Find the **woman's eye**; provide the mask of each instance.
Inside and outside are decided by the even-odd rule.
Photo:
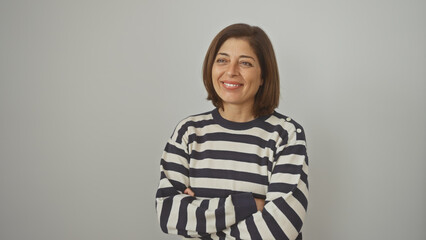
[[[253,65],[249,62],[241,62],[242,65],[252,67]]]
[[[225,63],[226,61],[226,59],[220,58],[215,61],[218,63]]]

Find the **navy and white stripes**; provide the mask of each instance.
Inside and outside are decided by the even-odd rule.
[[[271,115],[263,117],[244,123],[231,122],[222,118],[217,109],[213,111],[189,117],[179,123],[165,148],[161,161],[161,177],[156,197],[156,207],[161,229],[166,233],[180,235],[187,238],[218,239],[301,239],[301,229],[308,205],[308,161],[304,131],[302,127],[292,119],[275,112]],[[266,199],[263,211],[257,211],[254,198]],[[182,193],[187,187],[191,187],[196,196],[192,197]]]

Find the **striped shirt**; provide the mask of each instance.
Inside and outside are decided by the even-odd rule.
[[[212,111],[188,117],[180,122],[175,129],[164,150],[160,164],[161,177],[156,195],[156,209],[161,228],[163,232],[182,236],[186,238],[211,239],[301,239],[301,231],[308,204],[308,160],[304,130],[299,124],[290,118],[275,112],[270,115],[258,118],[252,121],[243,123],[232,122],[222,118],[217,109]],[[257,211],[254,198],[266,199],[263,211]],[[195,198],[183,193],[188,186],[194,191]]]

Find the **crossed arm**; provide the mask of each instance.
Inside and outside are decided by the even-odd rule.
[[[188,161],[184,155],[184,148],[172,154],[163,155],[161,167],[162,175],[156,199],[157,212],[162,230],[167,233],[181,235],[187,237],[199,237],[208,239],[212,236],[232,236],[237,239],[296,239],[299,235],[307,208],[308,184],[307,178],[308,164],[305,142],[296,140],[282,147],[276,157],[274,166],[272,170],[266,200],[255,199],[251,193],[244,193],[232,194],[225,198],[198,199],[189,187],[189,170]]]
[[[263,199],[258,198],[254,198],[256,205],[256,207],[258,211],[262,211],[264,207],[265,203],[265,200]],[[184,191],[184,193],[191,196],[191,197],[195,197],[195,193],[190,189],[192,188],[186,188]]]

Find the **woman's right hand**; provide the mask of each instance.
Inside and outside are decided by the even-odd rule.
[[[189,188],[186,188],[184,191],[184,193],[193,197],[195,197],[195,193]]]
[[[262,211],[264,207],[265,203],[265,200],[264,199],[254,198],[256,203],[256,206],[258,211]]]

